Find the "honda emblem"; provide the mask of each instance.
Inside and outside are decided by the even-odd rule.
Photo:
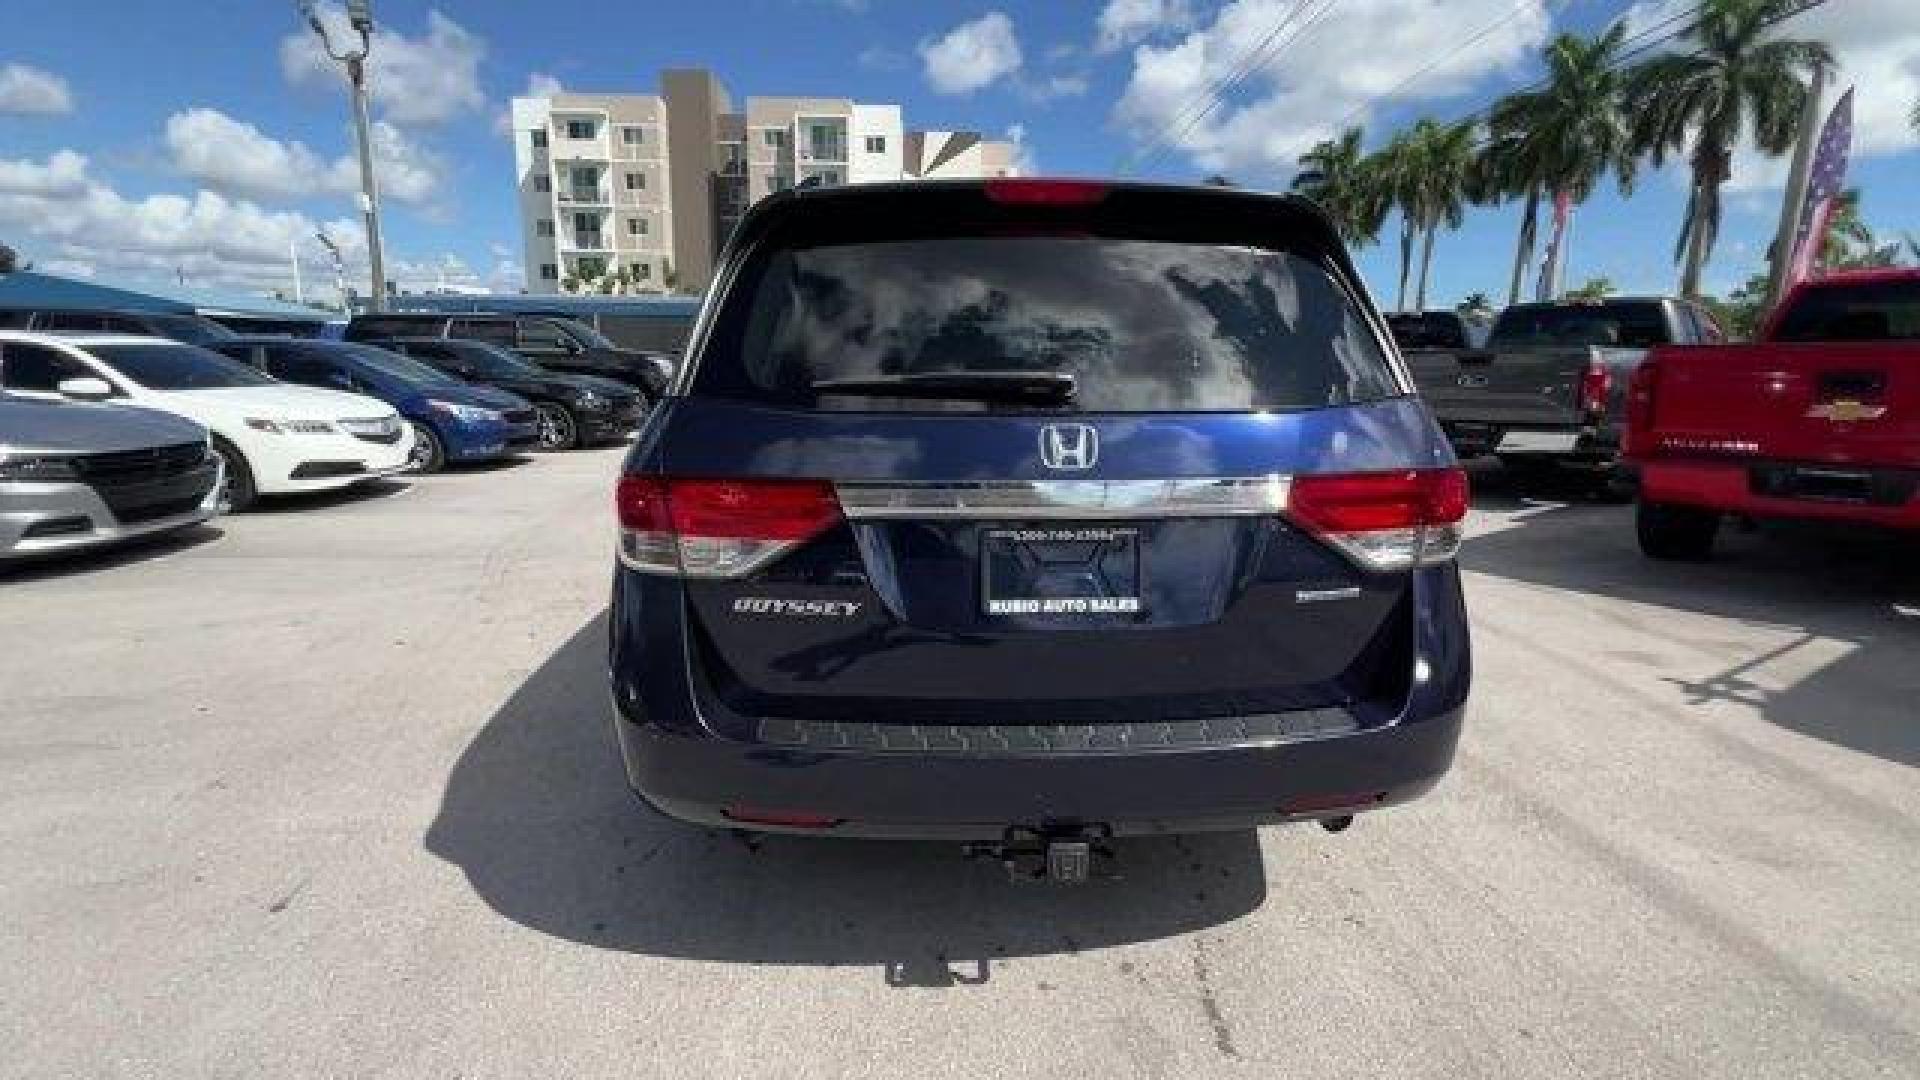
[[[1090,424],[1070,424],[1048,424],[1041,429],[1039,441],[1041,461],[1049,468],[1058,470],[1083,471],[1093,467],[1098,457],[1098,433]]]

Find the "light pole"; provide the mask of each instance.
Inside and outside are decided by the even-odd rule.
[[[370,37],[373,27],[369,0],[347,0],[346,7],[350,26],[359,36],[359,48],[337,53],[312,0],[300,0],[300,11],[320,40],[328,56],[345,65],[351,90],[362,190],[360,199],[365,225],[371,268],[372,289],[368,299],[369,311],[383,310],[385,295],[384,256],[379,221],[378,195],[371,154],[365,62],[370,50]]]

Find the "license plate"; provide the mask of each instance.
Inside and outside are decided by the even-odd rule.
[[[1007,616],[1137,616],[1143,613],[1139,529],[1130,527],[1040,526],[989,530],[982,537],[982,603],[987,614]]]
[[[1510,431],[1502,437],[1496,448],[1497,453],[1572,453],[1578,441],[1578,434],[1574,432],[1530,431]]]

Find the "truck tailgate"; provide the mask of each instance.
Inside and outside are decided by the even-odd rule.
[[[1645,451],[1656,456],[1707,454],[1790,461],[1920,468],[1920,347],[1910,342],[1750,345],[1658,350],[1654,355],[1658,375]]]
[[[1573,427],[1581,421],[1578,397],[1582,376],[1590,361],[1590,351],[1582,348],[1501,352],[1474,351],[1417,353],[1407,357],[1418,387],[1441,422],[1481,424],[1497,428],[1546,428]]]

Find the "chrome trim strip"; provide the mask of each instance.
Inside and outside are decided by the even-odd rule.
[[[1279,513],[1287,507],[1291,478],[1275,474],[1262,477],[1230,478],[1180,478],[1116,481],[1049,480],[944,484],[841,483],[835,487],[844,515],[851,520],[960,520],[1008,518],[1082,520],[1263,516]]]

